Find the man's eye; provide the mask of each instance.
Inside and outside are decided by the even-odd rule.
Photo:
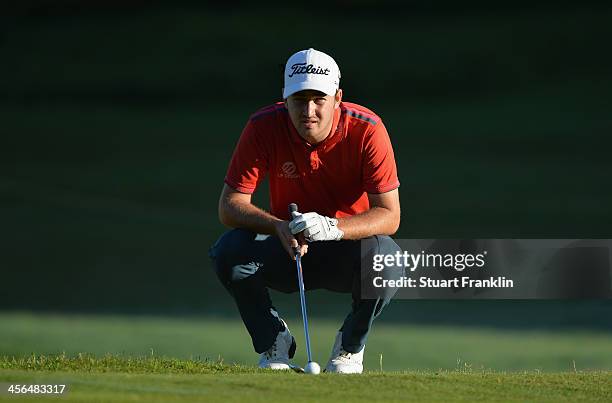
[[[315,98],[315,103],[319,104],[320,105],[324,103],[325,102],[325,98],[317,98],[316,100]]]

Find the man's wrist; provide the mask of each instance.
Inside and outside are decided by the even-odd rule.
[[[343,239],[344,235],[344,231],[339,228],[338,226],[339,220],[335,218],[333,218],[325,217],[327,218],[330,225],[333,230],[332,235],[333,233],[333,240],[338,241]]]
[[[277,233],[279,228],[284,225],[288,225],[288,221],[280,219],[276,217],[272,217],[270,221],[270,225],[275,233]]]

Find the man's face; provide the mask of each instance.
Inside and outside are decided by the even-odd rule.
[[[339,106],[343,91],[339,89],[334,97],[319,91],[313,90],[303,90],[291,95],[285,100],[285,104],[288,110],[292,122],[300,136],[310,143],[315,144],[324,140],[330,132],[333,121],[334,112]]]

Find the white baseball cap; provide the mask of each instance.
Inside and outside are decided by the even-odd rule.
[[[339,88],[340,74],[339,67],[332,57],[322,52],[309,47],[309,49],[296,52],[288,60],[285,67],[284,78],[283,98],[285,99],[296,92],[304,90],[317,90],[333,96]]]

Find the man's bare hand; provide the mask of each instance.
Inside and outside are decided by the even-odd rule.
[[[289,228],[289,221],[280,221],[275,224],[275,231],[283,246],[290,256],[295,260],[295,248],[299,248],[300,256],[301,257],[306,254],[308,249],[308,245],[304,238],[302,234],[298,234],[297,238],[292,234]]]

